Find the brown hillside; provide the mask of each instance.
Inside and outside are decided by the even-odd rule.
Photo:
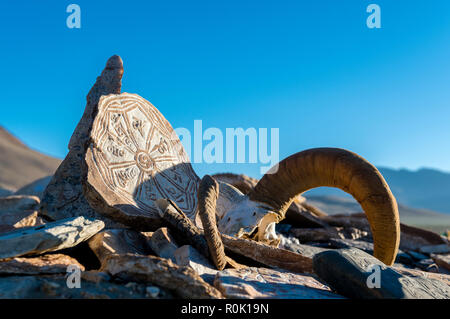
[[[14,190],[45,176],[52,175],[59,165],[61,160],[42,154],[29,148],[0,125],[0,188]]]

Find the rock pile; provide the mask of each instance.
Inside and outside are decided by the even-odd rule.
[[[120,92],[123,67],[121,57],[113,56],[108,61],[105,68],[88,94],[86,110],[69,143],[69,153],[49,182],[40,201],[38,197],[27,195],[12,195],[0,198],[0,298],[297,298],[320,299],[367,298],[450,298],[450,248],[448,238],[419,228],[401,225],[400,250],[393,266],[387,266],[372,256],[374,249],[371,229],[366,217],[360,214],[330,216],[310,205],[305,198],[297,196],[287,211],[285,218],[272,230],[276,237],[266,241],[255,241],[253,230],[240,238],[221,232],[214,240],[220,241],[226,256],[223,270],[218,269],[209,237],[211,229],[203,230],[204,219],[197,216],[197,203],[211,209],[211,203],[197,197],[200,180],[193,170],[178,138],[167,121],[155,107],[137,95]],[[254,189],[257,181],[244,175],[218,174],[213,177],[221,185],[215,189],[227,195],[217,198],[217,214],[234,200],[241,200]],[[256,216],[253,220],[263,226],[263,220]]]

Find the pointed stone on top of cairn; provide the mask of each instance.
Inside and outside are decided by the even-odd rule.
[[[121,81],[124,70],[122,60],[119,56],[115,55],[108,60],[104,69],[87,95],[87,104],[83,115],[71,137],[69,144],[69,152],[66,157],[57,170],[45,190],[41,201],[40,214],[48,219],[55,220],[79,216],[83,216],[103,220],[107,227],[124,227],[93,210],[85,198],[83,192],[81,180],[82,171],[81,169],[84,159],[85,148],[88,142],[90,130],[95,117],[98,111],[98,103],[101,96],[112,94],[120,94],[121,90]]]

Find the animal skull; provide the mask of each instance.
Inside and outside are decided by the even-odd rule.
[[[392,265],[397,254],[400,238],[400,226],[398,210],[396,201],[383,177],[376,168],[367,161],[356,154],[346,150],[333,148],[312,149],[297,153],[285,159],[275,166],[276,170],[269,171],[246,196],[232,185],[224,183],[219,183],[219,195],[217,199],[216,212],[218,220],[218,230],[222,233],[238,237],[251,239],[277,245],[279,241],[275,233],[275,224],[282,220],[295,197],[310,189],[322,186],[337,187],[349,193],[359,202],[366,214],[371,227],[374,240],[374,256],[388,265]]]
[[[220,188],[218,202],[216,212],[220,219],[218,223],[218,228],[220,232],[228,235],[260,241],[273,244],[278,244],[277,237],[275,230],[275,225],[278,221],[278,216],[268,205],[250,200],[247,196],[243,195],[239,190],[228,184],[224,183],[219,183]]]

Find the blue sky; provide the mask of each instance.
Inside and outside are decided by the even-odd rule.
[[[65,156],[69,139],[84,110],[86,94],[103,68],[108,57],[116,53],[124,59],[123,91],[139,94],[153,103],[175,127],[193,128],[194,119],[202,119],[203,127],[232,128],[280,128],[280,159],[306,148],[325,146],[347,148],[360,154],[376,165],[400,168],[434,167],[450,172],[450,1],[382,1],[378,0],[316,1],[125,1],[120,4],[107,1],[1,1],[0,8],[2,110],[0,123],[33,148],[61,159]],[[258,178],[260,164],[194,164],[199,175],[221,171],[243,172]],[[382,29],[368,29],[366,25],[366,8],[371,2],[381,6]],[[71,2],[81,6],[81,29],[66,28],[66,8]]]

